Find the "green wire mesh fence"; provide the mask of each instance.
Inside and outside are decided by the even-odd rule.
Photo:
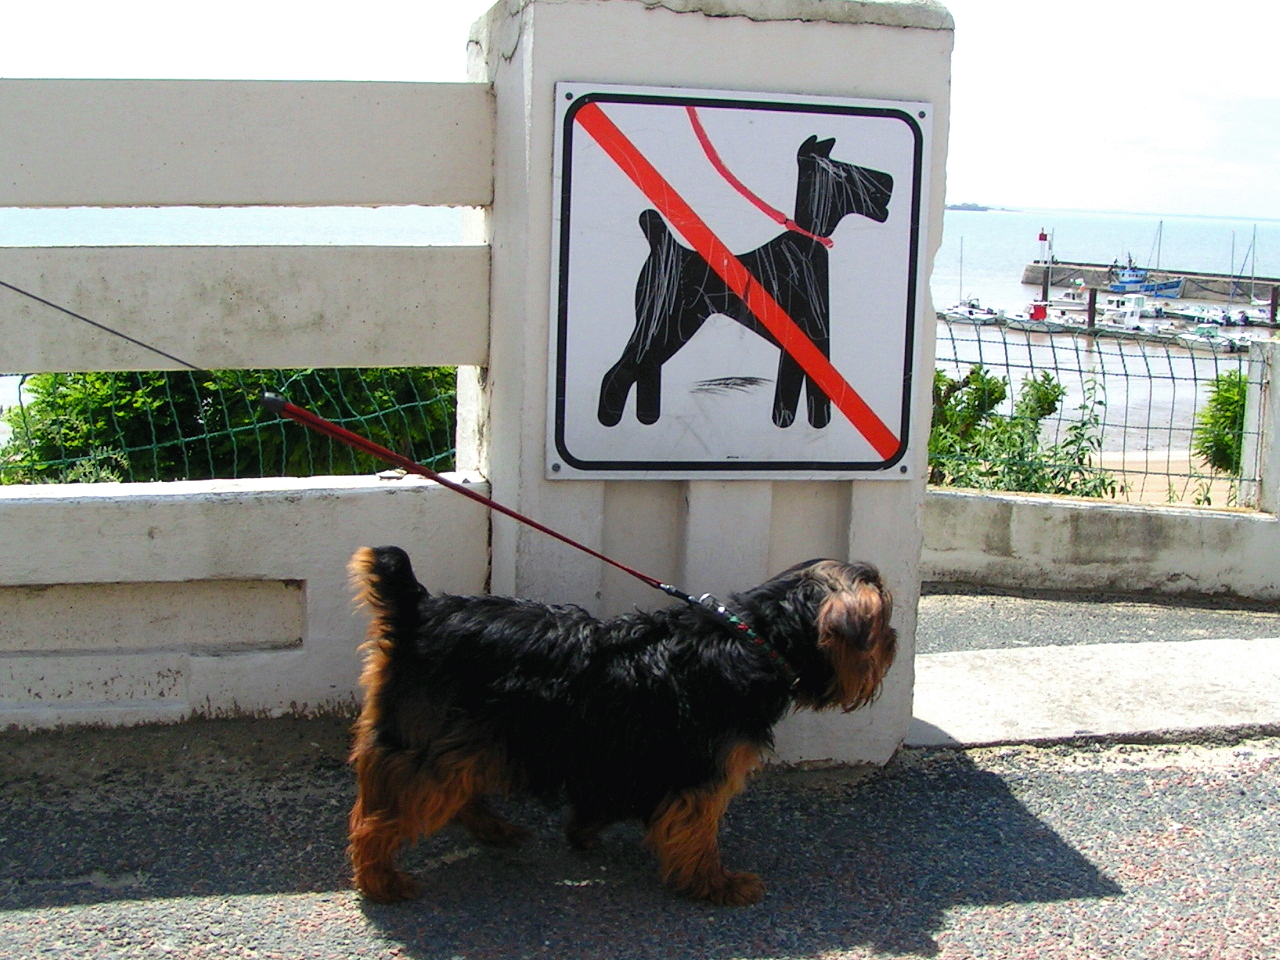
[[[1062,494],[1138,501],[1233,505],[1242,485],[1257,480],[1257,464],[1242,461],[1241,450],[1250,448],[1243,419],[1248,355],[1225,346],[1155,335],[1090,334],[1078,328],[966,323],[939,319],[929,458],[931,483],[958,487]],[[321,370],[35,374],[20,377],[19,400],[0,414],[0,483],[126,481],[360,474],[381,470],[379,461],[264,412],[257,399],[267,389],[438,471],[453,468],[456,376],[452,368],[322,369]]]
[[[933,387],[934,419],[930,443],[930,482],[959,487],[1103,497],[1139,502],[1236,505],[1242,483],[1257,481],[1257,464],[1242,462],[1241,451],[1258,445],[1247,443],[1244,402],[1248,371],[1247,346],[1228,339],[1117,331],[1089,332],[1080,327],[1026,323],[973,324],[940,317],[937,326],[937,365]]]
[[[0,483],[186,480],[358,474],[373,473],[385,466],[367,455],[264,412],[258,400],[266,389],[438,471],[452,470],[454,457],[456,377],[454,368],[381,368],[369,369],[102,372],[29,374],[18,378],[18,401],[0,413]]]

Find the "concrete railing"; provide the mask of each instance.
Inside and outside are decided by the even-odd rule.
[[[1230,595],[1262,600],[1280,600],[1280,434],[1280,392],[1273,389],[1272,376],[1280,360],[1280,339],[1251,345],[1242,461],[1255,466],[1258,479],[1241,490],[1240,501],[1258,508],[1229,510],[1132,504],[1055,497],[932,489],[925,501],[925,532],[921,571],[925,579],[1021,588],[1196,595]]]
[[[323,479],[0,488],[0,724],[123,723],[242,712],[316,711],[352,702],[362,624],[353,616],[343,566],[356,546],[376,542],[408,543],[432,587],[459,592],[482,592],[488,578],[488,523],[483,510],[425,482]],[[487,85],[0,80],[0,206],[488,204],[492,187],[493,104]],[[0,278],[208,368],[484,364],[487,358],[489,250],[485,247],[200,247],[0,248]],[[167,362],[127,342],[8,293],[0,310],[0,371],[162,369]]]
[[[932,154],[920,174],[928,190],[918,218],[926,264],[940,242],[952,24],[934,2],[817,3],[812,0],[504,0],[474,27],[472,84],[0,81],[0,206],[305,205],[448,204],[486,207],[486,246],[463,248],[137,248],[0,250],[0,277],[89,316],[127,325],[129,334],[206,367],[459,364],[459,463],[505,503],[658,577],[715,593],[750,586],[789,564],[817,555],[860,557],[878,563],[896,595],[901,654],[876,705],[851,717],[796,717],[779,734],[779,752],[787,759],[885,760],[903,739],[911,717],[912,658],[925,467],[922,443],[901,466],[907,481],[551,480],[545,458],[553,190],[554,83],[565,80],[932,103]],[[354,546],[378,541],[404,544],[433,589],[510,593],[580,603],[603,613],[658,602],[648,589],[535,534],[500,521],[428,483],[318,480],[0,489],[0,723],[37,726],[76,721],[113,723],[243,711],[311,711],[352,701],[361,621],[352,615],[342,567]],[[7,299],[0,313],[0,370],[152,369],[161,364],[127,344]],[[928,391],[909,396],[914,423],[928,423]],[[918,337],[914,369],[932,367],[932,342]],[[925,296],[917,316],[933,315]]]

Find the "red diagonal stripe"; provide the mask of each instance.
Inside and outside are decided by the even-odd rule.
[[[594,101],[579,108],[574,118],[706,262],[742,300],[785,350],[886,461],[900,449],[899,440],[748,270]]]

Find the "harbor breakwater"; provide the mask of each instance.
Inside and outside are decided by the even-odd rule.
[[[1185,280],[1179,299],[1228,302],[1254,299],[1276,304],[1280,296],[1280,278],[1240,276],[1206,272],[1146,269],[1147,279],[1156,282]],[[1120,265],[1053,260],[1050,266],[1050,287],[1081,286],[1106,290],[1119,279]],[[1024,267],[1021,283],[1032,286],[1043,285],[1045,262],[1037,259]]]

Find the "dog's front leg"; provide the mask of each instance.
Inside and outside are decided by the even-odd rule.
[[[804,382],[805,376],[799,363],[786,351],[781,349],[776,379],[772,418],[775,425],[783,428],[788,427],[795,421],[801,388]]]
[[[747,777],[759,763],[759,748],[744,744],[733,750],[726,763],[725,776],[721,782],[688,790],[668,798],[649,822],[647,838],[659,861],[664,880],[691,896],[722,905],[736,906],[753,904],[761,900],[765,890],[763,882],[754,873],[730,872],[721,863],[718,842],[720,822],[731,798],[742,789]]]

